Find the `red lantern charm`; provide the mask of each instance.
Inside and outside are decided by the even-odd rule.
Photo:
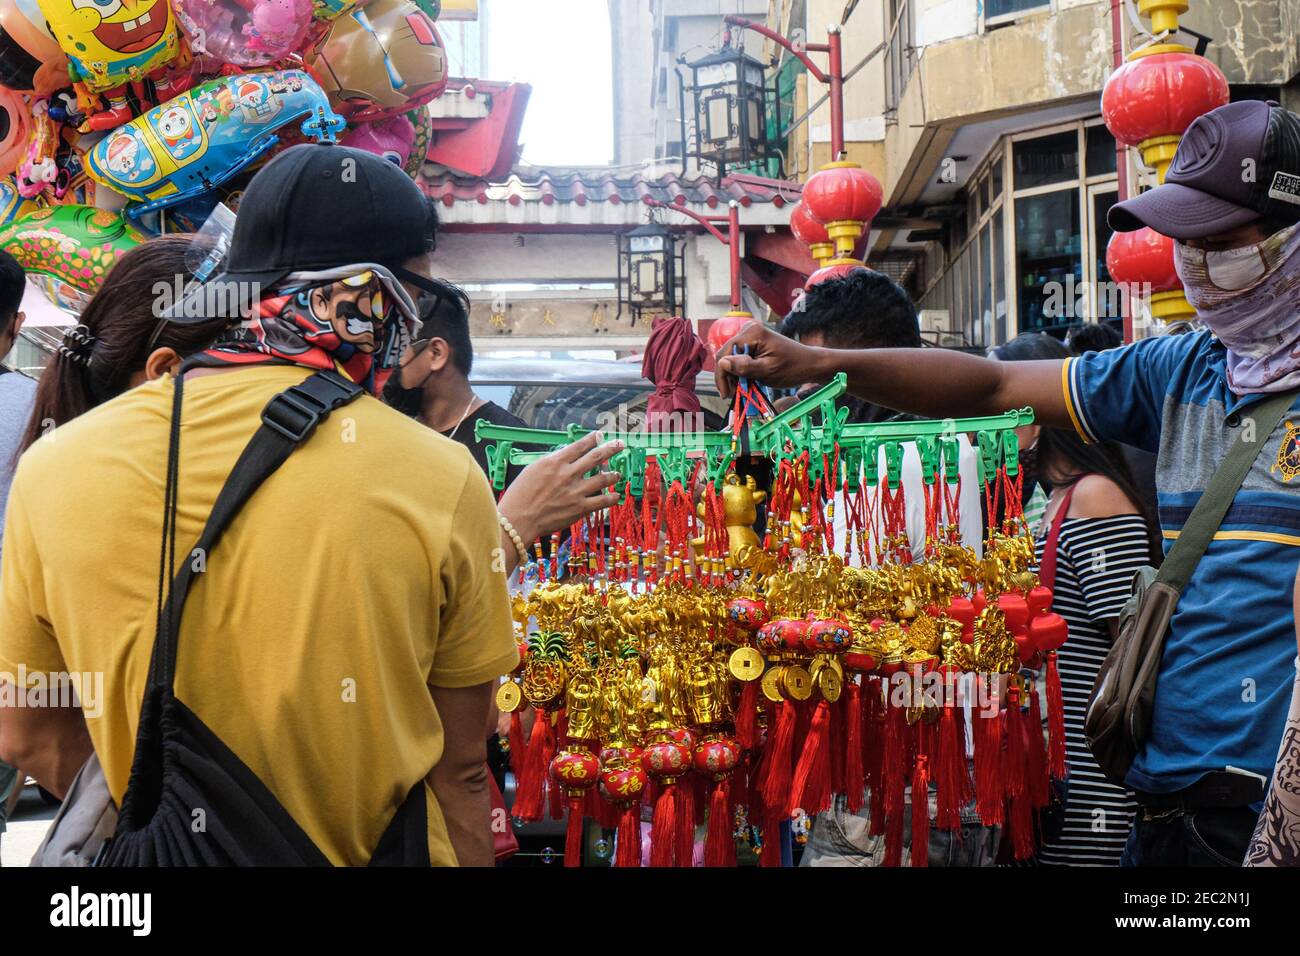
[[[1028,627],[1029,638],[1036,650],[1040,652],[1046,652],[1056,650],[1064,644],[1068,637],[1068,623],[1058,614],[1050,612],[1038,616],[1031,620]]]
[[[734,770],[740,760],[741,748],[734,738],[722,735],[709,735],[696,745],[693,754],[693,765],[697,771],[715,781],[721,781]]]
[[[642,766],[649,776],[665,784],[673,782],[691,769],[691,752],[689,748],[672,739],[659,739],[646,747],[642,755]]]
[[[845,621],[834,619],[814,620],[809,623],[803,639],[803,648],[813,654],[841,654],[848,650],[852,642],[852,629]]]
[[[600,792],[603,797],[618,806],[625,806],[630,803],[640,802],[648,784],[648,774],[639,763],[607,768],[601,771],[599,780]]]
[[[788,653],[803,650],[805,635],[810,623],[802,619],[779,619],[768,622],[760,628],[758,634],[758,647],[766,653]]]
[[[552,778],[562,786],[572,795],[575,791],[581,792],[595,785],[599,779],[600,769],[600,762],[590,751],[574,749],[565,749],[556,755],[551,762],[550,769]]]
[[[742,643],[769,620],[767,607],[765,601],[746,598],[737,598],[727,603],[728,639],[735,643]],[[745,638],[738,639],[736,632],[744,632]]]

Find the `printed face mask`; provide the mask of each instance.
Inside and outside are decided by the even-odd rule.
[[[1227,373],[1230,387],[1237,395],[1284,390],[1300,383],[1300,280],[1295,253],[1300,247],[1300,224],[1275,233],[1259,243],[1236,250],[1205,252],[1175,241],[1175,266],[1188,300],[1200,318],[1228,350]]]

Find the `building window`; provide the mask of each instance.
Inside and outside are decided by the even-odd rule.
[[[1105,252],[1110,236],[1105,214],[1117,199],[1115,141],[1097,118],[1003,138],[958,196],[966,211],[951,223],[943,267],[921,297],[920,304],[936,328],[945,329],[942,343],[984,349],[1004,342],[1021,332],[1042,331],[1062,337],[1070,326],[1092,321],[1122,322],[1122,305],[1105,268]]]
[[[1017,15],[1032,11],[1045,10],[1050,8],[1050,0],[984,0],[984,17],[986,23],[996,23],[1000,21],[1014,19]]]

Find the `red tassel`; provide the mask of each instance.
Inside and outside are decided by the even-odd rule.
[[[862,749],[862,713],[861,688],[854,679],[850,678],[845,682],[844,713],[845,736],[844,741],[844,778],[843,791],[846,797],[846,805],[849,813],[857,813],[862,807],[865,788],[865,776]]]
[[[964,775],[965,753],[959,754],[958,722],[962,714],[955,705],[945,703],[940,719],[938,733],[938,754],[934,777],[936,785],[936,826],[940,829],[950,830],[961,827],[961,787],[960,776]]]
[[[975,738],[975,795],[977,810],[984,826],[1002,825],[1004,819],[1004,795],[1002,781],[1002,716],[1000,711],[989,715],[983,707],[977,706],[973,712],[973,730]]]
[[[884,832],[883,791],[883,761],[885,734],[884,730],[885,712],[882,697],[882,685],[879,677],[871,676],[863,689],[863,753],[864,779],[871,796],[869,808],[869,836],[881,836]]]
[[[678,804],[676,810],[677,815],[676,826],[675,865],[679,867],[692,867],[694,858],[694,839],[697,819],[696,790],[697,775],[692,774],[680,781],[677,787]]]
[[[830,704],[824,700],[818,703],[794,773],[787,810],[788,815],[793,816],[799,808],[810,816],[829,809],[831,804],[830,751],[829,735],[831,722]]]
[[[672,867],[673,863],[676,829],[677,786],[673,784],[663,784],[655,801],[652,818],[650,867]]]
[[[928,756],[924,753],[917,754],[912,782],[912,824],[911,863],[912,868],[928,867],[928,850],[930,826],[928,800],[929,773]]]
[[[518,776],[516,798],[513,811],[515,817],[526,822],[535,822],[541,820],[544,810],[545,781],[549,774],[549,761],[546,757],[546,738],[549,727],[549,715],[538,709],[535,716],[521,772]]]
[[[568,796],[568,820],[566,830],[566,836],[564,862],[565,868],[576,867],[581,865],[585,796],[585,792],[579,791]]]
[[[1049,739],[1048,771],[1052,779],[1065,780],[1067,775],[1066,760],[1066,747],[1062,691],[1056,651],[1050,651],[1047,656],[1046,681]]]
[[[736,739],[742,749],[755,750],[757,743],[757,723],[759,680],[753,680],[744,683],[736,713],[735,725]]]
[[[845,792],[845,756],[844,743],[846,735],[846,701],[842,692],[836,701],[829,703],[830,711],[830,732],[829,736],[830,758],[830,791],[834,794],[841,794]]]
[[[733,834],[730,793],[731,787],[731,777],[729,776],[714,784],[710,800],[704,856],[704,866],[709,867],[734,867],[736,863],[736,852]]]
[[[1032,807],[1039,809],[1048,805],[1050,784],[1047,769],[1047,755],[1044,745],[1040,702],[1038,692],[1035,688],[1030,694],[1030,707],[1029,718],[1025,728],[1028,746],[1028,758],[1026,764],[1027,788],[1032,799]]]
[[[910,760],[912,728],[906,721],[906,707],[892,705],[888,706],[885,752],[882,763],[883,791],[883,807],[886,841],[884,866],[901,867],[902,857],[905,796]]]
[[[764,804],[772,814],[778,814],[788,804],[791,788],[792,761],[795,727],[797,717],[795,705],[788,700],[781,703],[775,729],[771,734],[764,757],[767,764],[762,790]]]
[[[522,725],[521,708],[511,712],[508,736],[508,743],[510,750],[510,764],[516,778],[516,787],[520,786],[524,771],[527,755],[526,742]]]
[[[1019,692],[1012,691],[1005,714],[1006,755],[1003,770],[1005,792],[1008,797],[1014,797],[1026,792],[1027,761],[1026,742],[1023,726],[1023,717]]]
[[[618,823],[616,856],[614,864],[617,867],[639,867],[641,863],[641,843],[640,804],[637,803],[623,809]]]

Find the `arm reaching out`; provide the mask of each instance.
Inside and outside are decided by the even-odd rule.
[[[806,347],[759,323],[750,323],[720,350],[715,374],[721,395],[732,395],[737,377],[743,375],[770,386],[787,387],[811,381],[828,382],[840,370],[847,374],[850,393],[885,407],[937,418],[994,415],[1025,406],[1033,407],[1039,424],[1067,428],[1073,427],[1063,394],[1063,361],[999,362],[941,348],[846,350]],[[732,355],[733,348],[748,346],[749,355]]]

